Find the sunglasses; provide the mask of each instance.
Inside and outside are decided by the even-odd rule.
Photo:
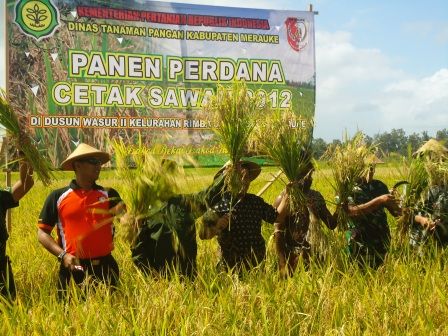
[[[92,165],[102,165],[102,164],[101,160],[100,160],[96,158],[86,158],[84,159],[78,160],[79,162],[83,162],[88,163]]]

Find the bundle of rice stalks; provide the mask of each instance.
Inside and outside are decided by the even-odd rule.
[[[400,200],[400,205],[402,212],[400,216],[397,220],[397,230],[399,234],[399,237],[402,242],[406,241],[408,236],[411,224],[416,213],[420,207],[423,200],[424,193],[427,189],[429,181],[427,172],[424,161],[419,157],[413,159],[410,155],[406,161],[405,159],[403,166],[406,169],[402,175],[403,180],[398,182],[393,186],[392,191],[396,198]]]
[[[250,96],[245,82],[234,82],[230,89],[221,85],[217,86],[217,93],[211,97],[209,103],[206,107],[207,117],[213,126],[218,140],[226,150],[230,158],[230,164],[227,169],[226,179],[225,184],[234,197],[240,192],[242,185],[240,173],[237,167],[239,162],[244,155],[247,148],[249,138],[256,124],[256,114],[260,109],[260,97],[256,95]]]
[[[368,171],[371,159],[376,150],[375,145],[367,145],[364,140],[364,135],[359,131],[351,140],[345,133],[343,144],[333,146],[328,149],[324,156],[328,161],[332,172],[333,180],[331,184],[337,196],[337,203],[343,206],[339,209],[344,209],[344,205],[347,205],[351,196],[353,191],[366,175]],[[338,228],[347,229],[348,223],[348,218],[346,212],[342,210],[338,212]]]
[[[50,184],[54,178],[51,165],[41,154],[38,149],[34,146],[30,137],[26,132],[26,128],[24,124],[20,122],[13,110],[6,100],[6,96],[4,91],[0,91],[0,124],[6,128],[8,137],[12,138],[13,145],[22,152],[26,159],[32,167],[38,178],[46,186]]]
[[[441,158],[437,160],[430,160],[428,159],[424,160],[424,164],[428,177],[430,186],[448,186],[448,162]]]
[[[433,158],[438,159],[445,157],[446,159],[448,156],[448,148],[446,148],[443,144],[438,141],[434,139],[430,139],[424,144],[415,152],[415,156],[420,156]]]
[[[141,141],[140,137],[137,146],[131,146],[121,141],[114,141],[111,143],[115,153],[116,165],[116,175],[123,186],[122,197],[127,207],[127,212],[126,216],[122,221],[126,229],[125,236],[128,241],[133,244],[140,228],[146,218],[156,215],[163,207],[168,199],[178,192],[183,171],[182,167],[178,165],[173,161],[154,156],[148,148]],[[167,221],[168,224],[174,221]]]
[[[280,111],[276,110],[265,116],[265,120],[261,123],[261,127],[257,127],[255,143],[258,143],[263,151],[267,153],[278,166],[287,179],[286,191],[289,198],[290,213],[305,213],[308,209],[309,217],[309,221],[307,239],[311,245],[314,252],[326,250],[326,236],[322,228],[322,224],[319,218],[318,214],[314,213],[312,205],[313,200],[308,198],[308,194],[304,191],[303,187],[313,170],[311,140],[312,142],[312,123],[308,128],[298,127],[301,123],[299,117],[291,111]]]
[[[294,127],[301,124],[297,122],[298,117],[293,112],[289,111],[283,112],[279,110],[265,116],[264,122],[261,122],[255,133],[255,142],[260,146],[262,151],[266,152],[279,167],[290,183],[287,184],[287,192],[290,198],[290,203],[291,211],[294,212],[306,205],[306,196],[303,194],[302,187],[304,180],[312,170],[312,160],[311,135],[312,129],[308,128]]]

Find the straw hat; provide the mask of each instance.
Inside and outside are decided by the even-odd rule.
[[[430,139],[417,150],[414,154],[419,156],[422,155],[433,153],[437,155],[443,156],[448,155],[448,149],[444,146],[438,141],[434,139]]]
[[[383,161],[374,154],[372,154],[367,157],[366,156],[365,163],[367,164],[372,165],[381,164],[385,162]]]
[[[85,158],[94,157],[100,160],[102,165],[106,163],[110,160],[110,154],[101,151],[91,146],[84,143],[80,143],[77,147],[61,164],[61,168],[64,170],[73,170],[73,162]]]
[[[240,163],[241,167],[247,169],[248,171],[248,177],[252,182],[261,172],[261,167],[257,163],[250,161],[240,161]],[[229,160],[215,175],[215,179],[221,174],[223,173],[225,169],[229,166],[231,162]]]

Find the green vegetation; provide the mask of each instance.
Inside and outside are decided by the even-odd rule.
[[[331,258],[320,265],[312,264],[309,271],[299,268],[294,277],[284,281],[278,277],[272,241],[269,245],[265,271],[251,273],[241,280],[227,274],[217,274],[215,270],[217,245],[215,241],[199,241],[199,276],[193,283],[177,280],[155,279],[142,276],[132,264],[129,247],[125,241],[122,228],[117,224],[116,244],[114,254],[121,268],[121,285],[117,292],[110,294],[101,289],[89,295],[85,301],[78,299],[75,292],[71,301],[65,304],[57,303],[55,290],[58,262],[37,241],[36,224],[43,201],[51,189],[66,185],[71,177],[70,173],[58,173],[56,183],[50,188],[38,182],[13,213],[12,230],[7,252],[12,259],[18,292],[18,302],[12,306],[0,302],[0,335],[309,335],[447,335],[448,285],[445,268],[441,262],[446,256],[440,255],[420,259],[409,254],[405,248],[395,243],[385,265],[375,272],[364,273],[348,264],[342,251],[343,232],[327,232],[334,243],[329,247]],[[186,192],[198,191],[212,181],[216,168],[186,169],[187,183],[181,188]],[[333,198],[330,170],[317,168],[313,187],[320,191],[331,205]],[[390,187],[399,180],[396,168],[380,165],[375,175]],[[251,184],[251,190],[256,193],[279,168],[269,167]],[[114,172],[104,171],[99,183],[106,186],[115,186],[121,193],[124,184],[114,177]],[[263,196],[271,203],[283,186],[279,180]],[[268,241],[273,231],[273,226],[265,225],[263,231]],[[395,235],[396,222],[390,217],[390,224]]]

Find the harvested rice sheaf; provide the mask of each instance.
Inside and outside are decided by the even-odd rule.
[[[14,146],[20,150],[33,169],[38,178],[46,186],[51,184],[54,178],[52,170],[51,164],[33,144],[32,140],[27,132],[24,124],[18,119],[16,114],[8,103],[4,91],[0,91],[0,124],[6,128],[8,137],[12,139]]]
[[[372,144],[370,145],[366,144],[363,133],[359,132],[351,138],[345,135],[342,143],[329,148],[324,156],[328,160],[333,177],[332,187],[335,191],[339,204],[346,205],[355,188],[366,175],[368,171],[372,156],[376,151],[376,146]],[[338,228],[347,229],[348,219],[346,211],[338,211]]]
[[[260,109],[260,97],[256,95],[249,95],[246,83],[235,81],[230,88],[218,84],[216,94],[210,98],[209,103],[205,109],[207,113],[207,117],[213,126],[217,139],[227,152],[230,158],[230,163],[227,168],[226,181],[226,185],[235,197],[240,191],[242,186],[240,173],[237,167],[241,159],[246,153],[249,139],[255,127],[257,120],[257,114]]]
[[[115,153],[116,165],[116,174],[123,186],[122,197],[127,207],[127,212],[126,216],[122,221],[126,229],[125,236],[128,241],[133,244],[140,228],[146,218],[157,216],[168,199],[179,191],[179,185],[182,180],[183,170],[181,166],[172,161],[153,155],[148,147],[143,145],[140,137],[138,145],[130,145],[126,144],[122,141],[114,141],[111,143]],[[164,222],[168,225],[176,222],[174,218],[172,221],[165,218]]]

